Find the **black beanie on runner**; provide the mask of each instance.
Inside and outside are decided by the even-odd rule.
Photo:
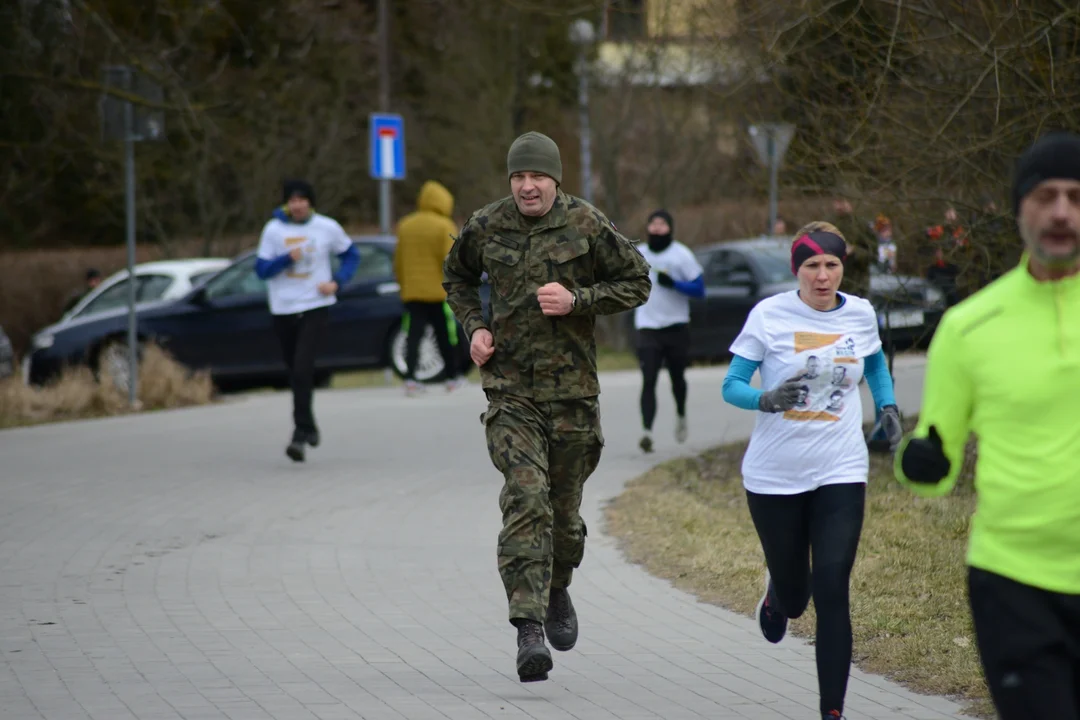
[[[1018,158],[1015,168],[1012,191],[1013,211],[1015,216],[1019,216],[1020,205],[1024,197],[1043,181],[1051,179],[1066,179],[1080,181],[1080,136],[1067,131],[1054,131],[1042,135]]]
[[[303,180],[295,179],[297,180],[285,180],[283,188],[283,203],[287,203],[289,199],[295,195],[298,195],[307,199],[312,207],[316,206],[314,190],[310,183]]]

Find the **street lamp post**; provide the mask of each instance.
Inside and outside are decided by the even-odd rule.
[[[589,119],[589,90],[587,53],[595,38],[595,31],[592,23],[585,19],[578,19],[570,25],[569,39],[578,49],[576,68],[578,79],[578,98],[580,129],[580,152],[582,196],[586,201],[592,203],[591,156],[591,139]]]

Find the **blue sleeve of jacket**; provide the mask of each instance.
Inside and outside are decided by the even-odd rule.
[[[284,254],[271,260],[266,259],[261,257],[256,259],[255,271],[257,276],[261,279],[266,280],[276,275],[293,263],[292,259],[289,254]]]
[[[340,266],[334,277],[334,280],[340,288],[344,286],[353,276],[357,270],[360,262],[360,254],[355,244],[351,244],[348,249],[338,255],[341,260]]]
[[[704,297],[706,288],[703,275],[700,275],[692,281],[674,281],[674,289],[687,295],[693,297]]]
[[[883,349],[879,349],[877,353],[865,359],[864,373],[873,398],[878,409],[888,405],[895,405],[896,403],[892,378],[889,372],[885,355]]]
[[[743,409],[752,410],[759,410],[759,400],[764,391],[750,385],[751,379],[762,363],[735,354],[726,374],[722,388],[723,399],[730,404]]]

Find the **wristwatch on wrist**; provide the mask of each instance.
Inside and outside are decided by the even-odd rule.
[[[571,291],[572,298],[571,309],[575,309],[576,307],[577,296],[575,292]]]

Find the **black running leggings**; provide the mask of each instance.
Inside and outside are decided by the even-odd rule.
[[[651,430],[657,410],[656,387],[661,367],[666,364],[670,377],[677,415],[685,417],[687,393],[687,383],[685,377],[685,371],[689,363],[688,357],[689,345],[689,327],[685,324],[679,324],[660,329],[639,329],[640,344],[638,350],[639,362],[643,375],[643,383],[640,401],[643,425],[645,429]]]
[[[854,563],[863,521],[865,501],[865,482],[824,485],[813,491],[792,495],[767,495],[747,492],[749,510],[763,548],[779,607],[787,618],[797,618],[803,614],[812,595],[817,616],[815,651],[822,713],[843,709],[852,655],[852,635],[849,601],[849,580]]]

